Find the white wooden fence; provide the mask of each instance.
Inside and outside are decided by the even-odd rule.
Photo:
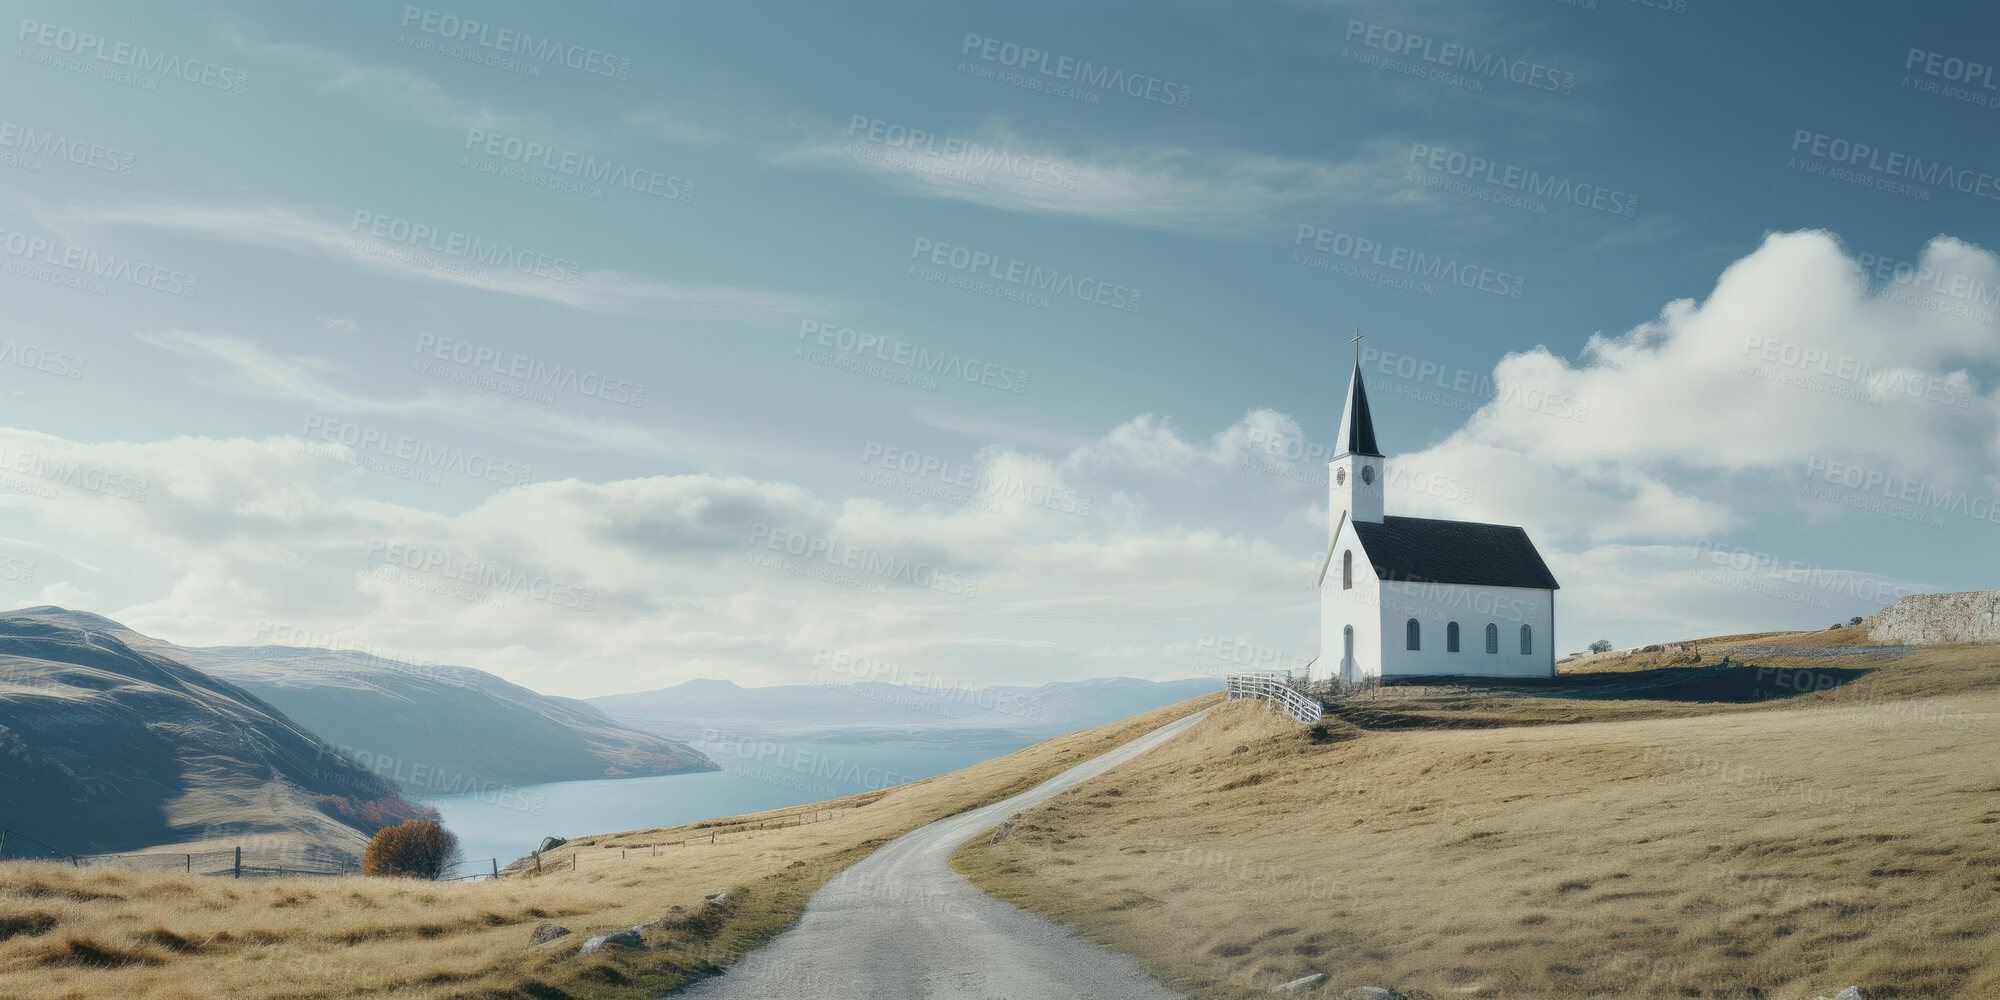
[[[1317,724],[1323,720],[1323,707],[1317,699],[1308,697],[1291,686],[1288,673],[1233,673],[1226,676],[1228,698],[1232,700],[1242,698],[1261,698],[1272,702],[1289,716],[1304,724]]]

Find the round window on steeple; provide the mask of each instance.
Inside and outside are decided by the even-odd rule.
[[[1345,485],[1346,475],[1344,467],[1335,469],[1335,485]]]
[[[1361,470],[1361,477],[1364,484],[1368,485],[1372,485],[1375,477],[1372,466],[1364,465]]]

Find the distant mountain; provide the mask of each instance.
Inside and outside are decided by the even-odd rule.
[[[163,645],[98,615],[47,606],[0,614],[0,824],[74,854],[97,853],[194,842],[240,842],[247,835],[268,843],[319,849],[319,855],[353,859],[380,823],[418,814],[394,783],[348,761],[316,735],[255,694],[159,652]]]
[[[642,728],[696,741],[709,734],[750,735],[807,742],[940,746],[974,748],[1007,745],[1095,726],[1218,690],[1220,681],[1209,679],[1157,682],[1121,677],[1052,683],[1037,687],[997,686],[977,689],[870,682],[745,688],[725,680],[699,679],[664,689],[588,699],[612,717]]]
[[[417,666],[357,652],[283,646],[178,648],[176,655],[263,698],[338,746],[357,762],[399,782],[406,793],[418,797],[492,791],[525,784],[717,770],[717,764],[689,745],[620,723],[586,701],[542,695],[477,669],[453,666]]]

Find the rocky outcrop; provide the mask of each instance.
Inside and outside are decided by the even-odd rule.
[[[569,929],[550,923],[544,923],[537,926],[531,936],[530,946],[538,946],[571,934]]]
[[[2000,643],[2000,590],[1909,595],[1865,619],[1863,623],[1871,639],[1877,642],[1918,644],[1981,643]]]

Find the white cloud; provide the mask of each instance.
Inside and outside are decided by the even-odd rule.
[[[365,473],[311,456],[298,438],[79,443],[23,431],[0,431],[9,469],[55,470],[55,495],[0,493],[18,533],[67,556],[58,593],[180,642],[250,642],[259,619],[486,668],[547,691],[584,694],[655,687],[703,674],[753,683],[806,680],[822,648],[878,656],[979,683],[1031,682],[1103,672],[1158,676],[1189,670],[1184,645],[1208,634],[1290,651],[1316,647],[1313,580],[1325,537],[1323,461],[1289,415],[1258,408],[1210,435],[1186,435],[1167,416],[1140,415],[1069,451],[1043,456],[992,445],[969,455],[983,483],[1029,485],[1033,496],[1090,496],[1089,517],[1021,499],[948,488],[864,495],[760,477],[697,475],[532,483],[447,512],[374,498]],[[1390,512],[1526,524],[1563,584],[1563,643],[1573,648],[1603,633],[1618,643],[1760,628],[1817,627],[1922,587],[1837,556],[1821,565],[1745,551],[1725,540],[1796,515],[1788,478],[1811,453],[1896,462],[1942,478],[1969,462],[1973,478],[1990,469],[1996,413],[1990,394],[1956,405],[1901,397],[1870,404],[1740,373],[1751,334],[1969,386],[1994,364],[1991,343],[1947,315],[1867,290],[1830,236],[1777,236],[1726,272],[1706,301],[1669,304],[1659,321],[1593,341],[1577,362],[1539,350],[1505,358],[1494,373],[1501,394],[1443,442],[1390,457]],[[345,390],[314,358],[284,358],[250,343],[175,330],[151,339],[277,393],[319,405],[428,416],[439,401],[382,399]],[[1991,274],[1991,257],[1941,242],[1924,259],[1955,274]],[[1516,395],[1523,387],[1590,402],[1584,420],[1553,416]],[[75,469],[148,485],[144,502],[67,482]],[[417,569],[384,561],[388,544],[415,546]],[[422,568],[426,558],[485,571],[442,574]]]

